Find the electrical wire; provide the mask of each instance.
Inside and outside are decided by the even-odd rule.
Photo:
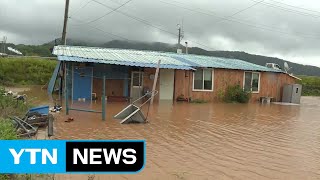
[[[90,29],[91,28],[102,32],[110,37],[111,36],[116,37],[130,42],[133,41],[129,39],[121,36],[119,35],[114,34],[103,30],[95,26],[93,26],[89,24]],[[76,18],[69,17],[69,19],[80,22],[81,23],[82,23],[84,22]]]
[[[97,27],[89,25],[91,28],[102,32],[108,36],[108,37],[112,36],[120,38],[129,42],[136,42],[134,41],[129,39],[121,36],[119,35],[114,34],[103,30]],[[200,45],[204,47],[208,47],[206,48],[211,49],[214,50],[211,47],[204,45],[201,43],[194,41],[189,41],[194,43]],[[75,18],[69,17],[69,19],[74,20],[80,22],[84,22],[80,20]],[[82,24],[78,24],[76,25],[80,25]]]
[[[302,10],[316,13],[320,14],[320,11],[313,10],[309,9],[296,6],[291,5],[281,2],[273,0],[268,0],[270,1],[281,4],[287,6],[292,7],[297,9],[301,9]]]
[[[136,17],[127,13],[120,11],[117,10],[116,12],[130,18],[145,24],[155,28],[162,31],[172,35],[176,36],[176,34],[161,28],[156,26],[145,20],[138,17]],[[95,2],[109,9],[113,9],[113,8],[107,5],[96,0],[92,0]]]
[[[280,9],[280,10],[296,14],[304,16],[307,16],[315,18],[320,18],[320,15],[318,15],[314,14],[301,11],[296,10],[291,8],[289,8],[279,5],[280,4],[279,2],[275,3],[262,2],[261,4],[265,6],[267,6],[273,8]],[[257,2],[256,0],[252,0],[250,1]]]
[[[93,1],[91,0],[90,0],[82,6],[75,10],[70,12],[70,17],[72,14],[72,16],[79,12],[80,10],[84,8]],[[84,0],[81,4],[86,1],[87,0]]]
[[[239,14],[255,6],[256,6],[264,1],[265,0],[261,0],[261,1],[256,2],[250,6],[249,6],[234,13],[228,16],[225,17],[227,18],[231,18],[238,14]],[[221,20],[216,23],[226,20],[224,19]]]
[[[177,36],[176,33],[173,33],[169,31],[157,26],[146,20],[132,15],[118,10],[114,11],[116,12],[130,18],[142,23],[149,26],[159,30],[168,34],[176,37]],[[188,40],[192,43],[197,44],[210,50],[217,50],[212,48],[202,43],[196,41],[192,41]],[[107,5],[96,0],[92,0],[95,2],[109,9],[113,9],[113,8]]]
[[[133,0],[129,0],[127,1],[116,8],[113,9],[107,13],[95,19],[84,23],[85,24],[89,24],[97,21],[103,18],[116,11],[119,10],[119,9],[127,4]]]
[[[275,27],[271,27],[264,25],[252,24],[245,22],[247,21],[243,21],[233,18],[229,18],[218,15],[217,14],[217,13],[207,10],[203,10],[203,9],[197,8],[198,10],[184,6],[180,5],[183,3],[175,4],[171,3],[173,2],[162,1],[164,0],[159,0],[159,2],[161,2],[165,4],[177,7],[190,11],[208,16],[215,17],[219,19],[223,19],[223,20],[240,24],[253,28],[257,29],[262,30],[279,33],[285,35],[296,38],[296,37],[314,39],[320,39],[320,36],[309,35],[307,34],[298,33],[295,35],[289,33],[278,29],[273,28]],[[176,2],[178,1],[171,0],[171,1]]]

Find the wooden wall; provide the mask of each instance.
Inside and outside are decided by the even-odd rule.
[[[175,70],[175,88],[174,98],[176,99],[179,95],[184,94],[185,98],[198,99],[210,101],[219,101],[221,95],[224,95],[227,87],[230,85],[234,85],[238,84],[243,88],[244,71],[240,70],[218,69],[214,69],[213,73],[214,75],[214,87],[212,92],[198,91],[192,91],[193,81],[193,75],[192,71]],[[285,84],[292,84],[296,82],[294,78],[282,73],[260,72],[260,89],[259,93],[253,93],[252,95],[251,102],[258,101],[260,97],[265,96],[274,97],[276,101],[280,101],[282,94],[282,89]]]
[[[113,80],[106,80],[106,96],[123,96],[124,86],[124,80],[115,80],[111,79]],[[102,95],[102,81],[104,81],[100,78],[94,78],[93,81],[93,90],[92,92],[97,94],[98,99],[100,99]]]
[[[130,96],[131,79],[130,81],[129,79],[128,86],[129,87],[124,87],[124,80],[122,79],[110,79],[106,80],[106,95],[109,96],[123,96],[123,94],[124,88],[128,88],[129,96]],[[144,72],[143,83],[143,88],[146,88],[150,90],[151,92],[153,84],[153,79],[150,79],[150,75],[154,75],[156,69],[154,68],[144,68],[142,71]],[[101,98],[102,92],[102,79],[100,78],[94,78],[93,81],[93,93],[96,93],[99,100]],[[158,77],[158,81],[157,83],[156,90],[159,90],[159,78],[161,77]],[[157,101],[158,101],[159,97],[159,95],[158,94],[154,100]],[[131,77],[131,70],[129,70],[128,75],[128,77]]]
[[[214,69],[213,73],[214,79],[214,86],[213,91],[192,91],[193,83],[193,71],[175,70],[174,95],[175,100],[179,95],[183,94],[185,98],[189,97],[193,99],[198,99],[210,101],[219,101],[221,95],[225,94],[226,88],[230,85],[234,85],[239,84],[242,88],[243,86],[244,71],[240,70],[218,69]],[[281,101],[282,91],[284,84],[293,84],[297,81],[294,78],[288,75],[282,73],[260,72],[260,92],[252,94],[251,102],[258,101],[260,97],[265,96],[274,97],[276,101]],[[121,79],[119,80],[106,80],[106,96],[123,96],[124,87],[124,83]],[[144,68],[143,87],[152,90],[153,83],[153,79],[150,79],[150,75],[154,75],[156,68]],[[97,93],[98,98],[101,98],[102,84],[102,80],[94,78],[93,81],[93,92]],[[156,90],[159,90],[160,79],[161,77],[159,75]],[[160,93],[155,97],[155,101],[158,101]],[[131,82],[129,81],[128,85],[130,95],[130,86]],[[131,77],[131,71],[128,72],[129,76],[127,77]]]

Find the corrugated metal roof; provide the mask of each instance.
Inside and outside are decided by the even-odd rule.
[[[104,60],[88,58],[75,57],[67,56],[58,56],[58,60],[61,61],[83,62],[88,62],[106,64],[121,65],[128,66],[147,67],[151,68],[155,68],[157,67],[157,63],[147,63],[127,61],[108,60]],[[166,64],[162,64],[162,62],[161,60],[160,68],[169,69],[174,69],[189,70],[193,70],[195,69],[189,66],[181,65]]]
[[[217,57],[186,54],[179,54],[167,52],[144,51],[138,50],[119,49],[105,48],[91,47],[71,46],[55,46],[54,49],[53,54],[57,55],[59,60],[62,61],[88,62],[109,64],[124,65],[128,66],[151,67],[156,67],[159,59],[161,60],[161,64],[160,68],[177,69],[184,69],[188,70],[199,67],[217,68],[230,69],[235,69],[251,71],[281,72],[283,71],[269,68],[244,61],[236,59],[232,59]]]
[[[213,68],[232,69],[243,70],[252,71],[256,71],[275,72],[283,72],[283,71],[275,69],[273,69],[263,66],[247,62],[242,60],[225,58],[220,57],[206,56],[195,55],[187,54],[189,55],[183,54],[176,54],[174,55],[173,55],[176,59],[181,60],[181,59],[190,64],[193,64],[193,67],[206,67]]]
[[[59,60],[64,61],[88,62],[109,64],[113,64],[130,66],[151,67],[157,67],[158,61],[161,60],[161,68],[176,69],[184,69],[189,70],[193,69],[189,64],[179,61],[172,57],[165,55],[165,53],[132,50],[120,49],[101,48],[91,47],[67,46],[55,46],[54,49],[53,54],[57,55]]]

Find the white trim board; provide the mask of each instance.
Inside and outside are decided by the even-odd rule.
[[[206,69],[210,69],[211,70],[212,80],[212,85],[211,90],[201,89],[194,89],[194,80],[195,72],[193,72],[192,85],[192,91],[197,92],[213,92],[214,90],[214,80],[215,82],[214,75],[214,69],[212,68],[204,68],[200,70]],[[203,74],[203,88],[204,86],[204,72]]]
[[[251,93],[255,94],[259,94],[260,93],[261,83],[261,72],[251,71],[244,71],[243,76],[243,91],[245,88],[245,73],[259,74],[258,89],[258,91],[252,91],[252,82],[253,80],[251,75]]]

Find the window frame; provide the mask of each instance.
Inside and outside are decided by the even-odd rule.
[[[134,86],[133,84],[133,80],[132,78],[131,80],[131,84],[132,88],[142,88],[143,86],[143,72],[141,71],[132,71],[132,77],[133,79],[133,74],[135,73],[139,74],[140,79],[139,77],[140,85],[141,86]],[[141,77],[141,82],[140,80]]]
[[[249,92],[256,94],[260,93],[260,86],[261,76],[261,72],[251,71],[244,71],[243,80],[243,90],[245,90],[245,74],[247,73],[251,73],[251,91]],[[252,86],[253,80],[252,76],[253,78],[253,74],[257,74],[259,75],[258,84],[258,91],[252,91]]]
[[[201,68],[202,72],[202,79],[203,77],[202,81],[203,89],[195,89],[194,84],[195,86],[195,71],[193,72],[193,76],[192,83],[193,83],[192,87],[192,91],[197,92],[213,92],[214,86],[214,69],[210,68],[203,68],[202,70]],[[204,89],[204,73],[203,69],[204,70],[206,69],[211,71],[211,75],[212,81],[211,90]],[[197,69],[199,70],[201,69]]]

